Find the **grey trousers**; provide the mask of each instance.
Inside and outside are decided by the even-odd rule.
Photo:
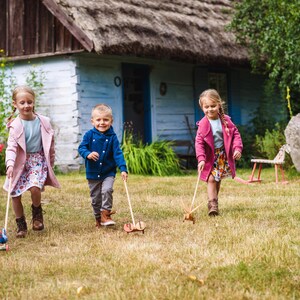
[[[115,178],[113,177],[107,177],[103,180],[88,180],[88,185],[90,190],[91,204],[92,205],[95,218],[96,218],[100,217],[102,209],[103,210],[109,210],[109,212],[112,208],[113,202],[113,186]]]

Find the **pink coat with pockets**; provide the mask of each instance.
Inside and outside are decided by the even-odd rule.
[[[13,165],[12,191],[17,183],[23,171],[25,164],[27,155],[26,150],[25,133],[20,117],[18,117],[8,124],[9,136],[7,144],[6,155],[6,168]],[[56,178],[53,169],[55,157],[54,140],[54,132],[51,126],[50,120],[46,117],[41,115],[36,114],[40,121],[43,149],[46,161],[48,167],[47,178],[44,185],[49,185],[58,188],[60,187],[59,183]],[[8,192],[8,179],[6,178],[3,188]]]
[[[198,163],[201,161],[205,161],[205,164],[200,176],[200,180],[207,181],[211,172],[213,168],[214,160],[214,141],[210,123],[207,117],[203,117],[200,121],[197,122],[198,128],[196,136],[195,143],[196,156]],[[223,134],[224,146],[228,161],[232,174],[232,178],[236,177],[235,176],[235,162],[233,158],[233,154],[236,149],[241,153],[242,153],[243,146],[241,137],[239,132],[237,128],[231,120],[229,116],[225,115],[225,119],[228,124],[229,133],[226,133],[224,124],[222,123]]]

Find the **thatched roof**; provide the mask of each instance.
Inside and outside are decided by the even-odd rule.
[[[243,64],[248,61],[247,51],[235,43],[235,39],[233,34],[225,30],[225,26],[230,22],[233,10],[231,0],[171,0],[167,1],[157,0],[44,0],[45,5],[50,2],[57,4],[59,8],[67,17],[72,22],[93,42],[95,51],[100,54],[132,55],[159,58],[165,58],[206,63],[234,63]]]

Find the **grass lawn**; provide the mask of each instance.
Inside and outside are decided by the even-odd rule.
[[[300,174],[287,173],[289,183],[285,185],[274,183],[274,169],[264,169],[262,174],[263,182],[245,185],[230,179],[223,180],[219,197],[220,216],[211,218],[207,216],[206,184],[201,181],[194,205],[202,205],[195,213],[196,223],[187,221],[183,222],[183,210],[180,202],[191,205],[197,178],[196,173],[179,177],[161,177],[129,176],[128,188],[136,221],[141,220],[146,223],[145,235],[140,232],[128,234],[123,231],[123,225],[132,221],[123,182],[118,174],[114,188],[114,208],[118,212],[112,217],[117,223],[115,227],[96,229],[91,207],[85,174],[58,175],[62,187],[60,190],[47,187],[43,195],[43,206],[46,229],[42,232],[31,231],[30,198],[27,192],[23,198],[29,229],[28,236],[24,239],[15,239],[15,219],[11,208],[9,215],[8,235],[10,251],[0,251],[0,299],[165,299],[300,299]],[[0,228],[4,226],[6,199],[6,193],[2,190],[0,204]],[[250,174],[250,170],[238,170],[238,175],[245,179]],[[3,185],[4,177],[0,177],[0,184]]]

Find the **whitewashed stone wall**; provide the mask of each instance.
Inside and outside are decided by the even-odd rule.
[[[78,107],[79,95],[77,89],[80,79],[77,73],[76,62],[71,56],[63,56],[61,57],[34,60],[30,62],[35,65],[35,70],[40,70],[45,76],[44,82],[43,94],[39,100],[36,110],[37,112],[49,117],[55,132],[56,158],[56,165],[63,171],[67,171],[79,168],[79,160],[77,150],[79,140]],[[27,61],[19,62],[14,64],[13,72],[16,77],[18,85],[25,84],[27,71],[31,68]]]

